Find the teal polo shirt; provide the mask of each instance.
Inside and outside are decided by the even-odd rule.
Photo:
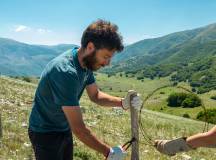
[[[82,68],[78,60],[78,54],[77,49],[79,48],[75,48],[65,52],[48,63],[41,75],[40,81],[36,90],[35,96],[34,100],[31,114],[29,120],[29,128],[36,132],[61,132],[69,130],[69,125],[62,109],[62,106],[79,106],[79,101],[85,87],[95,82],[95,79],[93,75],[92,71]]]

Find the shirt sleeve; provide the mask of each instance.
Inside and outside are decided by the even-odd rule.
[[[95,79],[93,73],[94,72],[90,72],[88,77],[88,81],[87,79],[86,85],[89,85],[95,83]]]
[[[75,72],[69,71],[71,72],[59,70],[55,68],[51,71],[49,75],[49,79],[52,92],[54,101],[57,105],[66,106],[79,106],[78,92],[79,82],[78,78]]]

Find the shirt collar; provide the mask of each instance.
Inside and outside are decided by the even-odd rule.
[[[74,62],[76,66],[77,67],[81,70],[83,71],[87,71],[87,69],[83,68],[82,67],[79,62],[78,57],[78,47],[76,47],[72,49],[72,53],[74,61]]]

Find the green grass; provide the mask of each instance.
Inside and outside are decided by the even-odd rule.
[[[36,88],[36,84],[26,82],[6,77],[0,77],[0,105],[3,128],[3,136],[0,140],[0,159],[9,160],[9,159],[14,160],[33,159],[33,154],[27,134],[27,129],[29,114],[31,110],[31,105],[34,94]],[[169,113],[182,116],[182,113],[186,112],[190,113],[191,116],[196,114],[199,110],[199,108],[189,110],[180,108],[177,109],[166,107],[166,97],[173,91],[179,91],[179,89],[171,88],[166,88],[157,92],[149,99],[145,105],[145,109],[142,113],[142,123],[147,134],[152,140],[157,139],[173,138],[176,137],[187,136],[203,131],[204,123],[202,122],[166,114],[165,113]],[[89,100],[85,92],[80,102],[81,104],[85,122],[100,139],[112,146],[123,144],[130,139],[130,113],[120,110],[109,109],[101,107],[89,101]],[[104,91],[117,96],[124,96],[129,89],[134,89],[141,93],[143,98],[144,98],[156,88],[169,84],[169,78],[151,80],[145,79],[144,82],[138,81],[132,78],[121,77],[117,76],[108,78],[107,75],[99,74],[97,76],[97,82],[100,88]],[[75,154],[75,160],[93,160],[104,159],[103,156],[88,148],[77,139],[74,137]],[[159,159],[164,160],[171,158],[162,155],[155,150],[152,146],[148,145],[143,136],[140,134],[140,160],[155,160]],[[195,159],[216,159],[215,152],[213,149],[202,149],[185,153]],[[205,101],[206,108],[214,106],[216,101],[210,99],[210,95],[215,94],[215,91],[210,92],[199,96]],[[179,154],[170,159],[183,159],[183,154]],[[164,107],[163,113],[156,112],[148,110],[149,109],[159,111],[161,107]],[[128,153],[127,159],[130,159],[130,149]],[[180,84],[183,86],[188,87],[188,84]],[[163,90],[164,94],[160,93]]]
[[[32,151],[27,136],[27,127],[28,117],[31,107],[31,102],[33,97],[35,86],[29,83],[26,83],[22,81],[15,81],[9,78],[0,78],[0,102],[1,112],[3,131],[3,137],[1,140],[0,159],[23,159],[28,158],[32,156]]]

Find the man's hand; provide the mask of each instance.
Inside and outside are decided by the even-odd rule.
[[[124,160],[126,156],[126,152],[124,150],[121,146],[118,146],[111,148],[106,160]]]
[[[185,138],[176,138],[178,139],[170,140],[157,140],[155,141],[155,145],[154,145],[157,150],[162,153],[170,156],[174,156],[176,153],[181,152],[186,152],[193,149],[193,148],[190,147],[186,142]]]
[[[139,94],[137,94],[137,92],[133,90],[129,90],[125,98],[122,98],[122,105],[123,109],[127,110],[128,109],[130,108],[130,105],[136,109],[136,110],[140,110],[140,108],[142,105],[142,101]]]

